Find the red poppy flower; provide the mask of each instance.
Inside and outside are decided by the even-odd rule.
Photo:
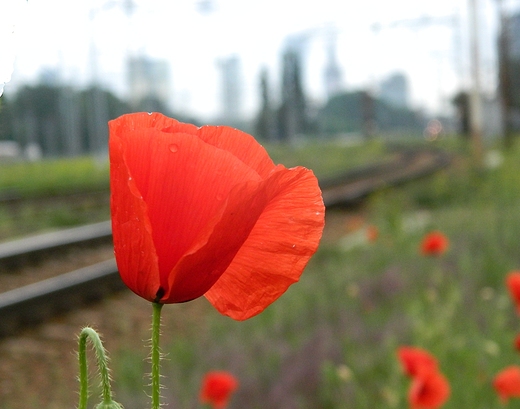
[[[515,337],[514,342],[514,346],[515,350],[519,351],[520,353],[520,334],[519,334]]]
[[[518,314],[520,314],[520,271],[511,271],[506,278],[506,284],[510,293],[511,298],[515,302]]]
[[[281,165],[276,166],[263,148],[250,135],[228,127],[205,126],[200,128],[157,114],[137,113],[123,116],[109,123],[110,135],[109,141],[112,227],[116,260],[122,279],[131,290],[149,301],[161,303],[175,303],[189,301],[204,295],[222,313],[241,320],[258,314],[281,295],[290,285],[298,280],[307,262],[317,249],[324,225],[324,206],[317,180],[311,171],[302,167],[288,169]]]
[[[450,393],[450,387],[446,378],[440,373],[436,371],[432,371],[428,372],[424,372],[413,378],[408,397],[410,405],[414,409],[435,409],[440,407],[448,400]]]
[[[437,231],[433,231],[426,235],[423,239],[421,245],[421,252],[423,255],[430,256],[428,255],[435,256],[441,255],[448,249],[449,243],[448,238],[442,233]]]
[[[227,405],[232,393],[238,388],[238,382],[232,374],[224,371],[211,371],[206,374],[203,381],[200,393],[200,401],[203,403],[208,403],[217,409],[225,408]]]
[[[398,348],[397,354],[405,374],[411,377],[415,377],[425,372],[436,372],[438,369],[438,364],[436,358],[426,351],[420,348],[414,347],[405,347],[407,346]]]
[[[367,240],[370,242],[375,242],[379,236],[379,231],[377,227],[373,225],[369,225],[366,230]]]
[[[509,398],[514,397],[520,397],[520,367],[516,366],[509,366],[504,369],[495,376],[493,383],[494,388],[503,402],[507,402]]]

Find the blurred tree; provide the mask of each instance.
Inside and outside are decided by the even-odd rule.
[[[518,112],[520,105],[520,82],[518,78],[520,74],[520,63],[518,56],[514,58],[511,51],[512,41],[512,17],[508,17],[505,11],[501,0],[498,2],[500,21],[500,32],[498,38],[498,57],[499,71],[498,76],[499,84],[498,86],[500,98],[502,114],[502,127],[505,146],[507,147],[511,145],[513,141],[514,129],[513,119],[514,111]]]
[[[81,108],[81,114],[79,119],[81,131],[81,143],[83,152],[88,153],[99,153],[107,150],[108,138],[108,131],[107,122],[125,113],[132,112],[127,102],[122,101],[109,91],[93,86],[79,93],[79,97]]]
[[[322,108],[318,114],[318,124],[320,131],[326,134],[357,132],[361,132],[362,128],[361,92],[350,92],[338,94],[330,98],[326,105]]]
[[[320,132],[326,135],[331,135],[341,133],[359,133],[365,135],[374,133],[376,128],[388,132],[422,132],[425,122],[424,118],[419,114],[407,108],[394,106],[378,99],[370,96],[364,91],[356,91],[354,92],[346,92],[338,94],[330,98],[328,102],[317,112],[317,122]],[[370,111],[367,112],[367,103],[370,103]]]
[[[21,147],[37,145],[45,156],[59,156],[66,155],[70,156],[98,151],[100,146],[106,146],[107,140],[107,120],[113,118],[130,111],[127,104],[123,102],[106,90],[97,90],[89,89],[79,92],[67,87],[43,85],[23,86],[12,98],[5,99],[0,115],[1,122],[0,129],[0,139],[17,141]],[[97,92],[105,103],[106,117],[102,123],[97,123],[97,130],[88,124],[96,107],[94,95]]]
[[[274,112],[271,105],[271,101],[269,85],[268,70],[264,67],[260,73],[260,83],[261,105],[260,110],[256,119],[255,130],[255,136],[264,140],[271,140],[275,139],[274,130],[274,123],[275,121]]]
[[[460,91],[460,92],[456,94],[452,101],[456,108],[457,114],[457,118],[459,122],[459,132],[465,139],[469,139],[470,135],[470,130],[469,107],[469,97],[468,93],[464,91]]]
[[[374,97],[368,92],[362,91],[360,95],[361,97],[362,119],[362,130],[363,136],[367,139],[372,138],[375,134],[377,129],[377,125],[375,115],[375,109],[376,101]]]
[[[118,99],[113,93],[98,87],[91,87],[81,91],[63,86],[35,85],[22,87],[12,96],[3,95],[0,110],[0,140],[14,140],[24,149],[31,145],[38,146],[44,156],[71,156],[83,154],[102,153],[107,150],[108,134],[107,121],[134,110],[162,112],[181,121],[200,125],[200,121],[192,117],[172,114],[159,100],[145,100],[132,110],[128,102]]]
[[[164,102],[158,98],[154,96],[149,96],[140,100],[135,109],[136,111],[151,112],[159,112],[167,115],[169,114],[169,110],[166,106]]]
[[[14,136],[11,130],[13,126],[12,123],[12,115],[11,113],[12,105],[10,102],[10,98],[4,94],[0,99],[0,140],[8,140],[15,141]]]
[[[278,112],[279,130],[280,139],[287,141],[291,140],[298,134],[305,133],[308,129],[309,122],[307,116],[305,94],[303,88],[301,63],[299,54],[295,51],[289,50],[283,56],[282,85],[282,102]]]
[[[516,136],[520,130],[520,56],[515,58],[511,58],[507,61],[501,62],[500,89],[500,93],[502,98],[503,120],[503,129],[505,142],[506,146],[512,146]]]
[[[32,144],[37,144],[46,155],[52,156],[56,156],[61,152],[63,145],[63,133],[62,124],[59,117],[59,109],[58,105],[59,97],[59,91],[57,87],[42,85],[35,86],[26,86],[20,89],[16,94],[13,103],[13,109],[11,110],[13,127],[12,132],[16,141],[22,146],[26,146]]]

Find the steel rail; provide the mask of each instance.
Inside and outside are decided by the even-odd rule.
[[[322,193],[326,208],[354,205],[374,192],[389,187],[398,185],[408,181],[426,176],[446,167],[451,163],[452,157],[446,152],[434,149],[423,149],[418,148],[402,150],[396,159],[378,164],[361,167],[336,176],[332,179],[321,181]]]
[[[0,243],[0,271],[5,270],[13,270],[28,262],[33,262],[44,257],[48,257],[53,251],[61,251],[68,247],[82,245],[91,245],[96,243],[107,242],[111,241],[111,225],[110,220],[98,223],[71,228],[35,235],[7,242]]]
[[[38,324],[46,320],[49,316],[68,311],[93,301],[99,300],[108,295],[126,288],[119,276],[114,258],[45,280],[11,290],[0,294],[0,336],[12,335],[22,328]]]

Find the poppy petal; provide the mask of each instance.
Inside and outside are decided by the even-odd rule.
[[[203,126],[199,128],[191,124],[183,123],[159,113],[143,113],[145,112],[122,116],[120,121],[111,121],[117,123],[111,124],[115,132],[129,131],[139,129],[148,128],[167,133],[183,133],[197,136],[207,143],[221,149],[229,152],[253,169],[263,178],[267,177],[275,166],[265,149],[250,135],[237,129],[225,126]]]
[[[207,143],[229,152],[253,169],[263,178],[266,179],[275,167],[273,162],[264,148],[250,135],[233,128],[222,126],[204,126],[199,129],[198,136]]]
[[[127,132],[142,129],[154,129],[158,131],[172,133],[178,132],[195,135],[200,128],[188,123],[183,123],[159,113],[153,112],[155,113],[137,112],[139,113],[127,114],[122,116],[114,120],[109,121],[110,133],[120,135],[124,134]]]
[[[423,372],[437,371],[438,367],[437,359],[427,351],[417,347],[403,346],[398,348],[397,354],[403,369],[406,375],[413,377],[417,376]]]
[[[200,297],[214,285],[230,264],[239,250],[246,240],[268,202],[267,197],[257,183],[249,182],[231,191],[222,210],[205,227],[195,241],[192,247],[188,249],[169,275],[168,291],[163,298],[169,302],[184,302]]]
[[[224,371],[211,371],[204,376],[199,398],[201,402],[210,404],[214,408],[225,408],[227,405],[233,392],[238,388],[238,381],[231,373]]]
[[[438,231],[433,231],[425,235],[421,243],[421,253],[426,256],[439,256],[446,252],[449,246],[449,239],[442,233]]]
[[[130,289],[140,296],[150,301],[154,301],[159,285],[158,261],[151,233],[151,226],[147,214],[147,208],[129,173],[127,166],[124,162],[123,147],[122,141],[117,138],[110,138],[110,164],[112,228],[114,247],[118,268],[121,273],[121,278]]]
[[[409,400],[413,409],[436,409],[441,407],[446,402],[450,395],[450,387],[448,381],[441,373],[432,371],[413,378],[409,393]]]
[[[511,298],[516,305],[517,313],[520,314],[520,271],[512,271],[507,274],[506,279],[506,284],[510,294]]]
[[[289,286],[298,280],[306,264],[317,248],[322,233],[324,222],[324,207],[317,181],[311,170],[300,167],[289,169],[279,165],[263,185],[263,189],[269,200],[268,204],[248,237],[225,272],[205,295],[218,311],[236,320],[244,320],[259,313],[286,291]]]
[[[512,365],[505,368],[496,375],[493,381],[493,386],[502,401],[505,403],[508,399],[513,397],[518,398],[520,397],[520,366]]]

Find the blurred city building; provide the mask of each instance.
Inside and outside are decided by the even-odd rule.
[[[40,71],[38,75],[38,83],[43,84],[49,86],[56,86],[61,85],[60,78],[60,73],[58,68],[47,67],[43,67]]]
[[[390,76],[386,79],[381,82],[380,87],[380,98],[386,102],[396,107],[401,107],[403,108],[408,107],[409,95],[409,86],[407,77],[401,73],[395,73]]]
[[[338,61],[337,52],[336,37],[335,33],[331,33],[328,37],[326,45],[326,64],[323,71],[325,91],[328,99],[342,91],[343,83],[343,74]]]
[[[243,95],[242,90],[242,83],[241,62],[238,55],[232,55],[228,57],[220,59],[217,63],[220,70],[221,78],[220,98],[221,102],[221,120],[229,124],[241,119],[242,115],[242,99]]]
[[[171,94],[170,77],[170,71],[169,62],[162,60],[152,59],[144,56],[130,57],[128,61],[128,78],[130,103],[132,107],[148,111],[164,111],[168,105],[168,102]]]

